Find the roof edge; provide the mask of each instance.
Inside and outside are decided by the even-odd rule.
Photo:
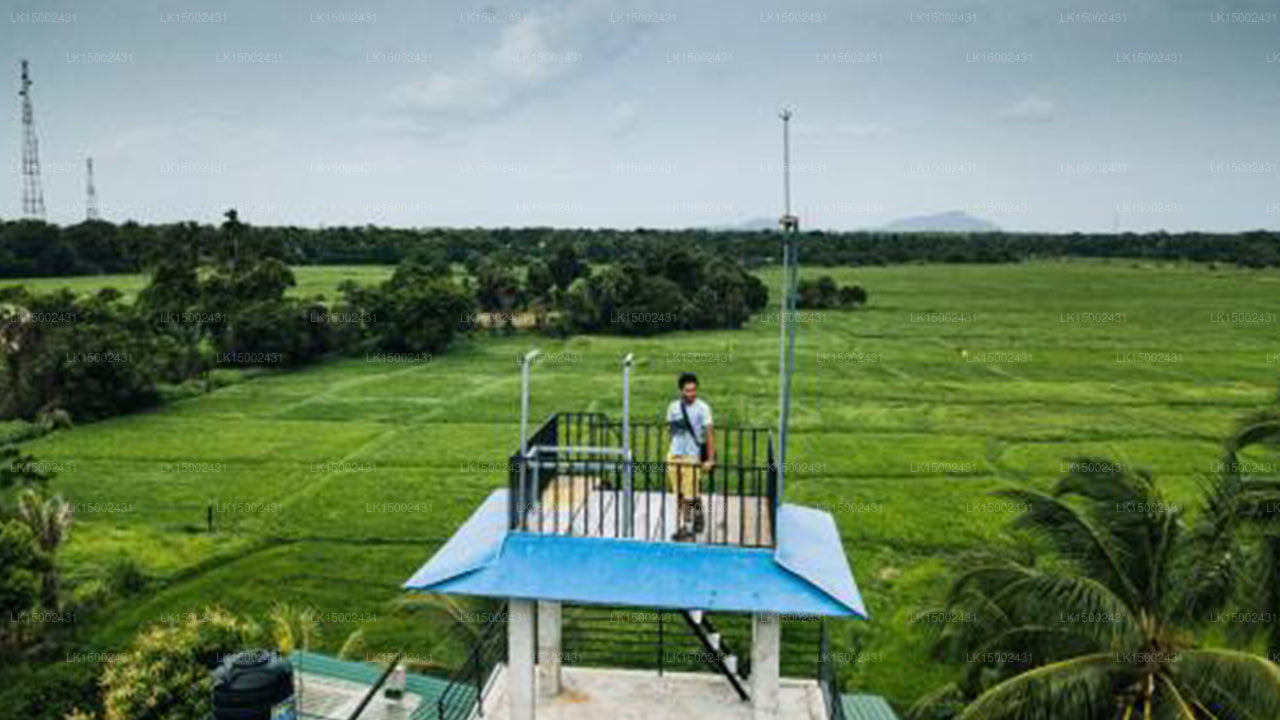
[[[402,587],[408,590],[424,590],[436,585],[476,571],[494,563],[500,556],[508,534],[508,490],[504,488],[493,491],[468,519]]]
[[[806,582],[855,615],[865,620],[871,620],[858,589],[833,516],[828,512],[799,505],[783,504],[778,507],[777,536],[778,542],[774,557],[779,566]],[[838,555],[820,552],[804,552],[815,547],[824,548],[834,547],[839,549]]]

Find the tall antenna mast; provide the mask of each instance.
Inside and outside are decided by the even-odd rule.
[[[23,213],[26,217],[43,220],[45,216],[45,208],[41,183],[37,141],[35,131],[33,109],[30,94],[29,62],[24,58],[21,62],[21,84],[20,95],[22,99],[23,144],[22,153],[23,193]]]
[[[86,220],[95,220],[99,219],[96,189],[94,179],[94,169],[92,157],[86,157]]]
[[[795,236],[799,228],[799,220],[791,211],[789,124],[795,113],[788,107],[784,107],[779,115],[783,125],[783,169],[784,213],[780,220],[783,245],[783,254],[780,311],[779,376],[778,487],[778,503],[782,501],[787,458],[787,446],[791,384],[794,365],[795,330],[793,319],[795,304],[795,284],[798,262]]]

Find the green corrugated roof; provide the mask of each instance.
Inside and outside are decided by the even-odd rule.
[[[881,696],[860,694],[848,694],[841,696],[846,720],[898,720],[897,716],[888,703]]]
[[[372,663],[342,660],[330,656],[296,650],[290,657],[290,661],[299,672],[372,686],[381,676],[386,668]],[[422,702],[411,717],[416,720],[430,716],[434,717],[438,699],[448,684],[448,680],[410,672],[406,674],[406,690],[422,698]],[[468,693],[464,692],[454,698],[454,702],[474,703],[474,690]]]

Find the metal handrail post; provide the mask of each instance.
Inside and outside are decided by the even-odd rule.
[[[634,505],[633,482],[633,465],[630,447],[630,373],[633,362],[633,354],[628,353],[622,361],[623,373],[622,442],[624,461],[622,514],[623,512],[623,537],[630,537],[634,536]]]
[[[524,356],[522,361],[521,376],[522,387],[521,394],[520,448],[522,457],[526,457],[528,438],[530,395],[530,365],[540,352],[538,349],[533,349]],[[512,499],[516,504],[519,519],[519,526],[523,528],[527,510],[528,497],[526,463],[522,461],[520,470],[519,497]]]
[[[476,684],[477,712],[480,717],[484,717],[483,698],[483,691],[485,680],[481,669],[480,652],[473,653],[474,663],[474,673]]]

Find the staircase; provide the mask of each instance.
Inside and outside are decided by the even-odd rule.
[[[738,656],[728,645],[722,634],[717,631],[708,614],[700,610],[685,610],[680,612],[695,635],[699,638],[708,654],[708,663],[729,681],[742,701],[749,701],[750,697],[745,687],[748,674],[746,667],[742,667]]]

